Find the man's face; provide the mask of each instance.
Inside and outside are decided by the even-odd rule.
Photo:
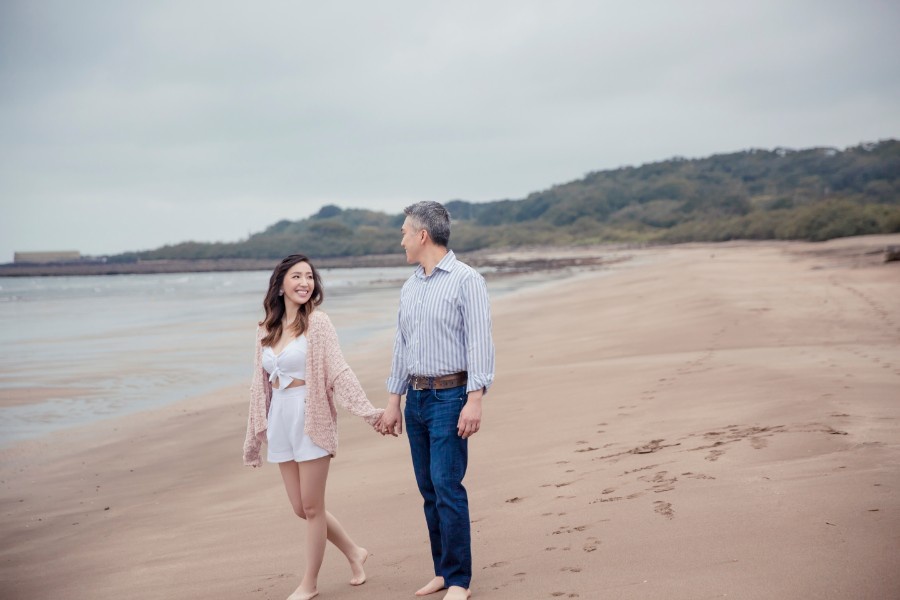
[[[407,262],[409,264],[418,263],[421,252],[424,242],[424,231],[416,227],[416,226],[409,216],[404,222],[401,228],[402,237],[401,242],[401,246],[405,249]]]

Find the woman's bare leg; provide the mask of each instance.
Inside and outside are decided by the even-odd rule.
[[[345,556],[350,564],[352,575],[350,581],[351,585],[360,585],[366,581],[366,576],[363,566],[369,555],[368,551],[354,542],[349,536],[338,520],[331,513],[326,510],[327,540],[333,543]],[[282,476],[289,499],[295,514],[306,520],[301,497],[300,467],[298,462],[290,461],[279,464]]]
[[[306,516],[307,525],[306,548],[306,566],[305,573],[298,590],[305,594],[317,592],[317,579],[323,561],[327,535],[327,520],[325,508],[325,492],[330,461],[330,456],[299,463],[299,470],[302,508]]]

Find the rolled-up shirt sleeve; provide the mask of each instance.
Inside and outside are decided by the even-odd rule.
[[[406,392],[410,375],[406,363],[406,351],[405,342],[400,325],[399,311],[398,316],[397,329],[394,344],[390,376],[387,380],[386,384],[388,393],[403,395]]]
[[[461,287],[460,304],[464,325],[468,377],[467,392],[483,389],[485,393],[494,381],[495,351],[492,336],[492,323],[489,299],[486,284],[483,276],[476,274],[465,281]]]

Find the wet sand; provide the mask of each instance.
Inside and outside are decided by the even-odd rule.
[[[633,259],[504,297],[493,303],[498,381],[486,398],[483,429],[470,444],[469,487],[474,540],[473,598],[900,598],[900,367],[900,263],[882,264],[873,251],[900,236],[877,236],[816,244],[782,243],[697,244],[628,251]],[[302,574],[304,523],[291,514],[276,468],[248,469],[240,461],[246,414],[246,386],[238,386],[162,408],[18,444],[0,452],[0,578],[3,598],[287,598]],[[320,579],[320,598],[385,600],[408,597],[431,576],[426,533],[405,439],[383,438],[342,412],[340,448],[329,478],[328,507],[373,555],[367,564],[369,581],[359,589],[348,586],[349,570],[338,552],[329,547]],[[344,351],[376,405],[384,405],[391,335]]]

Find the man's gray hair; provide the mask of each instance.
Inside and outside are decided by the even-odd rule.
[[[434,201],[420,201],[404,208],[404,214],[410,217],[416,227],[426,230],[430,238],[439,246],[448,247],[450,232],[450,214],[442,204]]]

